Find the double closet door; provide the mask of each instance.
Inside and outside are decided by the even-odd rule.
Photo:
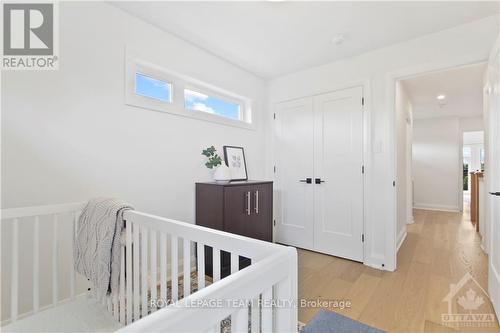
[[[276,174],[278,197],[276,240],[281,243],[363,262],[363,118],[362,87],[357,87],[281,103],[277,105],[275,120]]]

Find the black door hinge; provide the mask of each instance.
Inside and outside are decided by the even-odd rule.
[[[360,102],[362,102],[362,106],[364,106],[364,97],[362,97],[362,101]]]
[[[274,173],[276,173],[276,166],[274,166],[273,169]]]
[[[273,226],[276,226],[276,220],[273,220]]]
[[[364,242],[365,238],[363,233],[362,236],[362,242]]]
[[[362,171],[363,175],[365,171],[365,167],[363,166],[362,166]]]
[[[393,187],[395,187],[396,183],[397,182],[393,181]]]
[[[273,119],[276,119],[276,113],[273,114]]]

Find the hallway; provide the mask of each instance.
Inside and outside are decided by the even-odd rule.
[[[299,299],[342,300],[351,301],[352,307],[342,309],[330,307],[330,309],[372,326],[391,332],[500,332],[499,326],[491,327],[448,328],[441,325],[441,314],[448,313],[447,303],[442,300],[448,294],[451,284],[457,284],[468,271],[483,289],[487,289],[487,257],[480,248],[480,236],[475,232],[467,214],[421,210],[414,210],[415,223],[408,226],[408,235],[398,254],[398,268],[396,272],[383,272],[351,261],[299,249]],[[310,307],[299,309],[299,321],[308,322],[319,309]],[[484,302],[479,309],[479,313],[489,314],[494,312],[488,299],[484,298]],[[464,313],[455,309],[453,313]]]

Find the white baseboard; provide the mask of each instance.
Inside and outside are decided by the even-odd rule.
[[[407,236],[407,233],[406,228],[402,230],[397,237],[397,248],[396,252],[398,252],[403,243]]]
[[[365,258],[365,261],[362,263],[365,265],[371,267],[375,269],[382,270],[388,270],[383,263],[383,258],[373,258],[370,260],[369,260]]]
[[[460,212],[460,208],[458,206],[444,205],[439,205],[423,203],[415,203],[413,207],[415,209],[431,210],[436,211],[456,212]]]

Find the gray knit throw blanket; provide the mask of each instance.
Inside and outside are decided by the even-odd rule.
[[[80,273],[90,280],[98,295],[102,296],[118,292],[120,275],[121,255],[121,236],[124,226],[123,214],[125,210],[133,209],[133,207],[122,201],[110,198],[96,198],[89,201],[83,210],[78,221],[76,238],[74,246],[75,267],[76,271]]]

